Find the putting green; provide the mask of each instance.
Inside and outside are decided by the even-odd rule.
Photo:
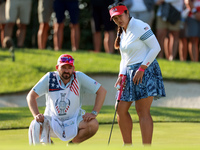
[[[133,123],[133,147],[126,147],[127,149],[131,148],[138,149],[168,149],[195,149],[195,150],[200,149],[200,123],[154,123],[154,132],[152,146],[150,147],[143,147],[142,145],[140,132],[139,123]],[[111,125],[100,125],[98,131],[96,135],[90,139],[78,145],[72,146],[68,146],[74,149],[85,149],[89,150],[89,149],[93,150],[95,147],[95,150],[101,149],[119,149],[124,148],[122,140],[120,131],[117,124],[114,125],[114,127],[109,147],[107,144],[110,132]],[[0,130],[0,150],[6,149],[10,150],[17,149],[35,149],[35,146],[28,146],[28,129],[22,129],[18,130]],[[38,146],[38,148],[43,150],[48,149],[48,150],[62,148],[66,148],[66,143],[67,143],[53,137],[54,145],[52,146]]]

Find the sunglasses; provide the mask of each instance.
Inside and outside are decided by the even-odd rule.
[[[124,6],[125,5],[121,2],[116,2],[108,6],[108,10],[112,9],[114,7],[122,5]]]
[[[73,64],[74,63],[74,59],[72,58],[62,57],[61,59],[60,57],[60,62],[64,63],[67,62],[65,63],[69,63]]]

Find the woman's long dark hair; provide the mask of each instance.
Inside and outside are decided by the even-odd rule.
[[[118,26],[117,35],[116,40],[115,38],[114,48],[119,50],[120,46],[121,34],[123,30],[122,31],[122,27]],[[125,6],[123,3],[119,2],[116,2],[108,6],[108,10],[112,9],[113,7],[120,6],[120,5]],[[127,14],[127,10],[123,11]]]

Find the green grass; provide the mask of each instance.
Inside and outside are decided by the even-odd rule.
[[[200,110],[198,109],[175,108],[156,107],[151,107],[151,112],[154,122],[196,122],[200,123]],[[29,110],[28,107],[19,107],[17,108],[1,108],[0,111],[0,129],[11,129],[28,128],[29,125],[33,118],[32,115]],[[114,112],[114,106],[103,106],[101,110],[99,115],[97,116],[97,120],[98,120],[100,124],[111,124],[113,120]],[[132,106],[129,112],[130,112],[133,122],[138,122],[138,117],[134,106]],[[87,112],[91,112],[93,106],[83,106],[83,107]],[[40,112],[43,113],[44,111],[44,107],[39,107]]]
[[[200,109],[173,108],[157,107],[152,107],[151,110],[152,117],[154,121],[154,128],[153,143],[151,147],[143,147],[142,145],[140,129],[137,115],[134,106],[131,107],[130,112],[131,116],[133,120],[133,147],[123,147],[122,144],[123,144],[121,134],[115,118],[115,123],[112,134],[111,141],[109,147],[107,144],[109,136],[114,113],[114,106],[103,106],[97,118],[100,124],[99,129],[96,135],[90,139],[76,146],[66,147],[66,143],[56,138],[52,138],[55,144],[56,145],[50,146],[37,146],[38,150],[42,150],[49,149],[47,150],[62,149],[70,149],[77,150],[81,149],[86,150],[94,149],[100,150],[104,149],[115,150],[120,150],[124,148],[129,149],[134,149],[138,150],[143,149],[152,150],[169,150],[173,149],[180,150],[187,150],[189,149],[196,150],[200,148]],[[29,107],[20,107],[16,108],[0,108],[0,150],[27,149],[36,149],[35,145],[31,147],[28,144],[28,127],[30,123],[33,118],[28,108]],[[92,111],[92,106],[82,106],[88,112]],[[44,111],[44,107],[38,107],[41,113]]]
[[[33,150],[31,149],[43,150],[47,150],[45,149],[51,150],[58,149],[81,150],[79,149],[88,150],[92,150],[94,149],[99,150],[106,149],[104,150],[110,149],[108,150],[134,149],[138,150],[142,149],[153,150],[172,150],[176,149],[177,150],[196,150],[200,148],[200,130],[199,123],[154,123],[154,132],[153,137],[152,146],[143,147],[142,144],[139,123],[133,123],[133,130],[132,134],[133,138],[133,147],[123,147],[123,144],[121,134],[118,126],[116,123],[114,126],[111,138],[110,145],[107,145],[111,127],[111,125],[100,125],[98,131],[95,136],[84,142],[78,145],[70,146],[66,147],[66,142],[60,140],[53,137],[54,145],[50,146],[36,146],[38,147],[28,145],[28,129],[10,130],[0,130],[0,146],[1,150],[11,150],[26,149]]]
[[[66,53],[73,55],[75,59],[75,69],[83,72],[87,74],[99,74],[106,75],[110,74],[117,75],[119,70],[119,64],[121,58],[119,54],[94,53],[93,52],[81,51],[74,52],[68,51],[60,51],[56,52],[51,50],[24,49],[23,49],[16,49],[15,53],[16,61],[12,62],[9,51],[4,50],[0,50],[0,65],[1,63],[0,72],[0,94],[5,94],[24,91],[30,90],[36,83],[46,72],[55,70],[55,66],[58,58],[61,54]],[[164,80],[178,80],[183,81],[187,80],[200,81],[200,67],[200,63],[191,62],[187,62],[173,61],[172,62],[162,59],[158,59],[162,72]]]

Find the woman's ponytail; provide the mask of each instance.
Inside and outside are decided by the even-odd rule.
[[[117,36],[115,40],[115,44],[114,45],[115,49],[119,49],[120,47],[120,43],[122,30],[122,27],[118,26]]]

